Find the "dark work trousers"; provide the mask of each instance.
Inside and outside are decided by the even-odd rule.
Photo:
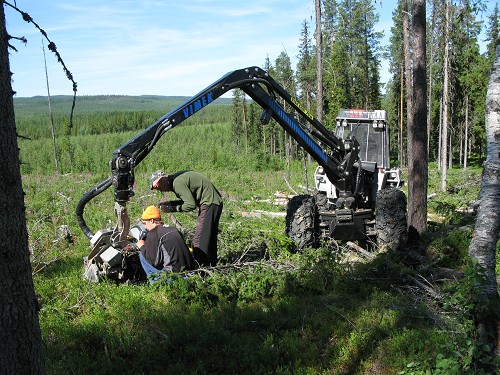
[[[202,205],[199,210],[197,221],[197,225],[193,241],[193,245],[195,252],[194,254],[200,264],[207,266],[215,266],[217,263],[217,246],[218,226],[223,207],[222,203],[218,205],[213,204],[209,205]]]

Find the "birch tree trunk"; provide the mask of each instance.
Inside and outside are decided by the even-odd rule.
[[[0,158],[1,162],[0,173],[0,232],[5,240],[1,247],[0,276],[0,374],[44,374],[44,360],[41,333],[38,320],[36,297],[32,278],[25,213],[24,198],[21,179],[18,147],[13,104],[8,48],[8,36],[5,25],[4,2],[0,0]]]
[[[485,313],[475,317],[478,330],[477,340],[479,344],[487,343],[493,351],[496,347],[496,355],[500,355],[499,339],[500,335],[499,329],[500,301],[498,293],[495,268],[496,264],[496,245],[499,239],[500,223],[500,44],[497,44],[495,60],[492,69],[489,82],[486,101],[486,120],[487,156],[484,166],[480,195],[480,204],[473,237],[469,249],[469,256],[477,261],[478,268],[485,273],[485,282],[477,287],[478,300],[481,305],[479,310]]]

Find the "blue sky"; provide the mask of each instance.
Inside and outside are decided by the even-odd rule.
[[[197,93],[229,71],[256,65],[262,67],[267,56],[273,63],[282,51],[286,51],[295,67],[302,22],[306,19],[314,29],[314,0],[262,0],[246,1],[222,0],[7,0],[30,15],[56,45],[59,52],[78,85],[78,95],[164,95],[191,96]],[[10,41],[19,51],[10,53],[11,70],[13,74],[13,88],[19,98],[47,94],[41,35],[32,24],[25,23],[17,12],[5,5],[7,29],[12,36],[25,36],[29,42],[25,45],[15,40]],[[53,54],[45,46],[51,95],[72,95],[72,87]],[[386,36],[381,44],[385,44],[392,24],[392,13],[397,0],[377,0],[376,10],[381,15],[375,30],[384,30]],[[387,79],[387,65],[382,65],[382,81]]]

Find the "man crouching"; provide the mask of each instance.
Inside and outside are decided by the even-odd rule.
[[[196,269],[197,265],[189,249],[186,244],[182,235],[175,227],[164,225],[159,209],[154,206],[149,206],[144,211],[141,217],[145,226],[146,231],[146,238],[137,241],[137,246],[140,250],[139,256],[141,264],[151,284],[155,281],[165,272],[170,273],[175,273],[183,271]]]

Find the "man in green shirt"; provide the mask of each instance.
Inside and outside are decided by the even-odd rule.
[[[221,194],[207,178],[198,172],[188,170],[166,175],[163,171],[159,170],[153,173],[149,181],[151,189],[155,189],[162,192],[173,192],[179,200],[160,202],[160,209],[164,212],[186,212],[198,209],[198,216],[195,234],[193,241],[194,255],[200,264],[206,266],[215,266],[217,263],[217,239],[219,222],[223,207]]]

